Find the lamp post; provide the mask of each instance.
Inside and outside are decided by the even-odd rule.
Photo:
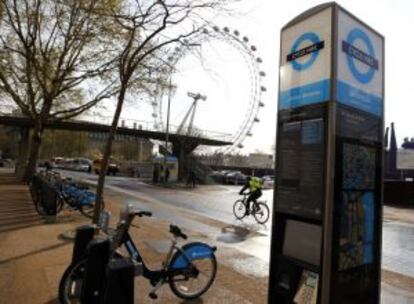
[[[168,150],[169,130],[170,109],[171,98],[172,84],[171,79],[171,75],[169,79],[168,94],[167,112],[166,131],[165,143],[164,160],[164,182],[166,185],[167,181],[167,164]]]

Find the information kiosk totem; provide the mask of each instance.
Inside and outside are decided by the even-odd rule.
[[[379,303],[380,291],[380,274],[382,211],[382,145],[384,101],[384,37],[335,3],[327,3],[308,10],[287,24],[281,31],[279,98],[277,137],[275,202],[273,216],[271,259],[269,283],[269,303],[281,304],[286,303]]]

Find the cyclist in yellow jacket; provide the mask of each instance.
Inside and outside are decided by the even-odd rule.
[[[259,199],[262,195],[262,191],[261,190],[263,186],[263,182],[260,178],[256,177],[248,177],[246,181],[246,183],[240,191],[239,194],[242,195],[246,189],[249,189],[249,195],[246,202],[246,212],[248,216],[250,212],[250,202],[254,201],[256,204],[258,197]]]

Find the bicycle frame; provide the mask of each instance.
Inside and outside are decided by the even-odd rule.
[[[251,193],[243,193],[243,197],[242,202],[247,208],[247,199],[250,194]],[[265,202],[263,201],[252,200],[254,201],[250,202],[254,205],[256,205],[260,202]]]
[[[189,278],[198,276],[199,272],[193,261],[211,257],[216,249],[216,247],[212,247],[207,244],[200,242],[194,242],[188,243],[181,247],[177,246],[177,238],[180,234],[174,234],[170,248],[160,269],[152,270],[147,267],[139,250],[132,239],[129,233],[129,229],[135,216],[151,216],[150,212],[135,212],[132,207],[129,205],[121,210],[120,219],[115,230],[109,230],[107,224],[108,224],[110,215],[106,212],[101,213],[102,219],[100,217],[101,230],[108,235],[111,244],[113,255],[122,258],[123,255],[117,251],[123,244],[127,250],[127,254],[135,265],[135,275],[140,275],[149,280],[153,287],[149,294],[150,297],[154,299],[157,298],[156,291],[165,283],[171,283],[173,277],[175,282],[181,280],[187,281]]]
[[[170,276],[173,276],[183,274],[188,272],[188,270],[192,270],[192,264],[191,260],[181,248],[177,246],[177,241],[173,240],[170,248],[162,265],[162,269],[156,270],[152,270],[147,267],[144,261],[132,239],[128,232],[125,237],[121,244],[125,245],[128,252],[133,261],[137,262],[142,264],[143,273],[142,274],[145,278],[150,280],[150,282],[154,285],[160,282],[165,283]],[[175,269],[169,269],[170,263],[172,258],[175,251],[180,251],[186,259],[190,267]]]

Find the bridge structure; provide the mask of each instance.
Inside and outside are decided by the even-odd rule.
[[[179,174],[182,178],[185,171],[184,165],[188,156],[200,145],[209,146],[227,146],[232,145],[230,134],[203,130],[194,128],[191,134],[180,134],[179,130],[179,126],[169,126],[169,141],[172,145],[172,154],[176,156],[179,160],[180,166]],[[86,117],[73,120],[55,121],[51,121],[44,124],[45,129],[63,130],[93,133],[109,133],[112,118],[100,116]],[[117,130],[117,135],[122,136],[129,136],[164,141],[166,136],[166,131],[155,127],[153,123],[141,120],[125,119],[121,118]],[[29,130],[34,127],[34,122],[31,118],[13,115],[0,115],[0,125],[2,125],[16,128],[20,130],[20,135],[19,149],[20,159],[24,158],[23,154],[27,152],[27,145],[29,137]]]

